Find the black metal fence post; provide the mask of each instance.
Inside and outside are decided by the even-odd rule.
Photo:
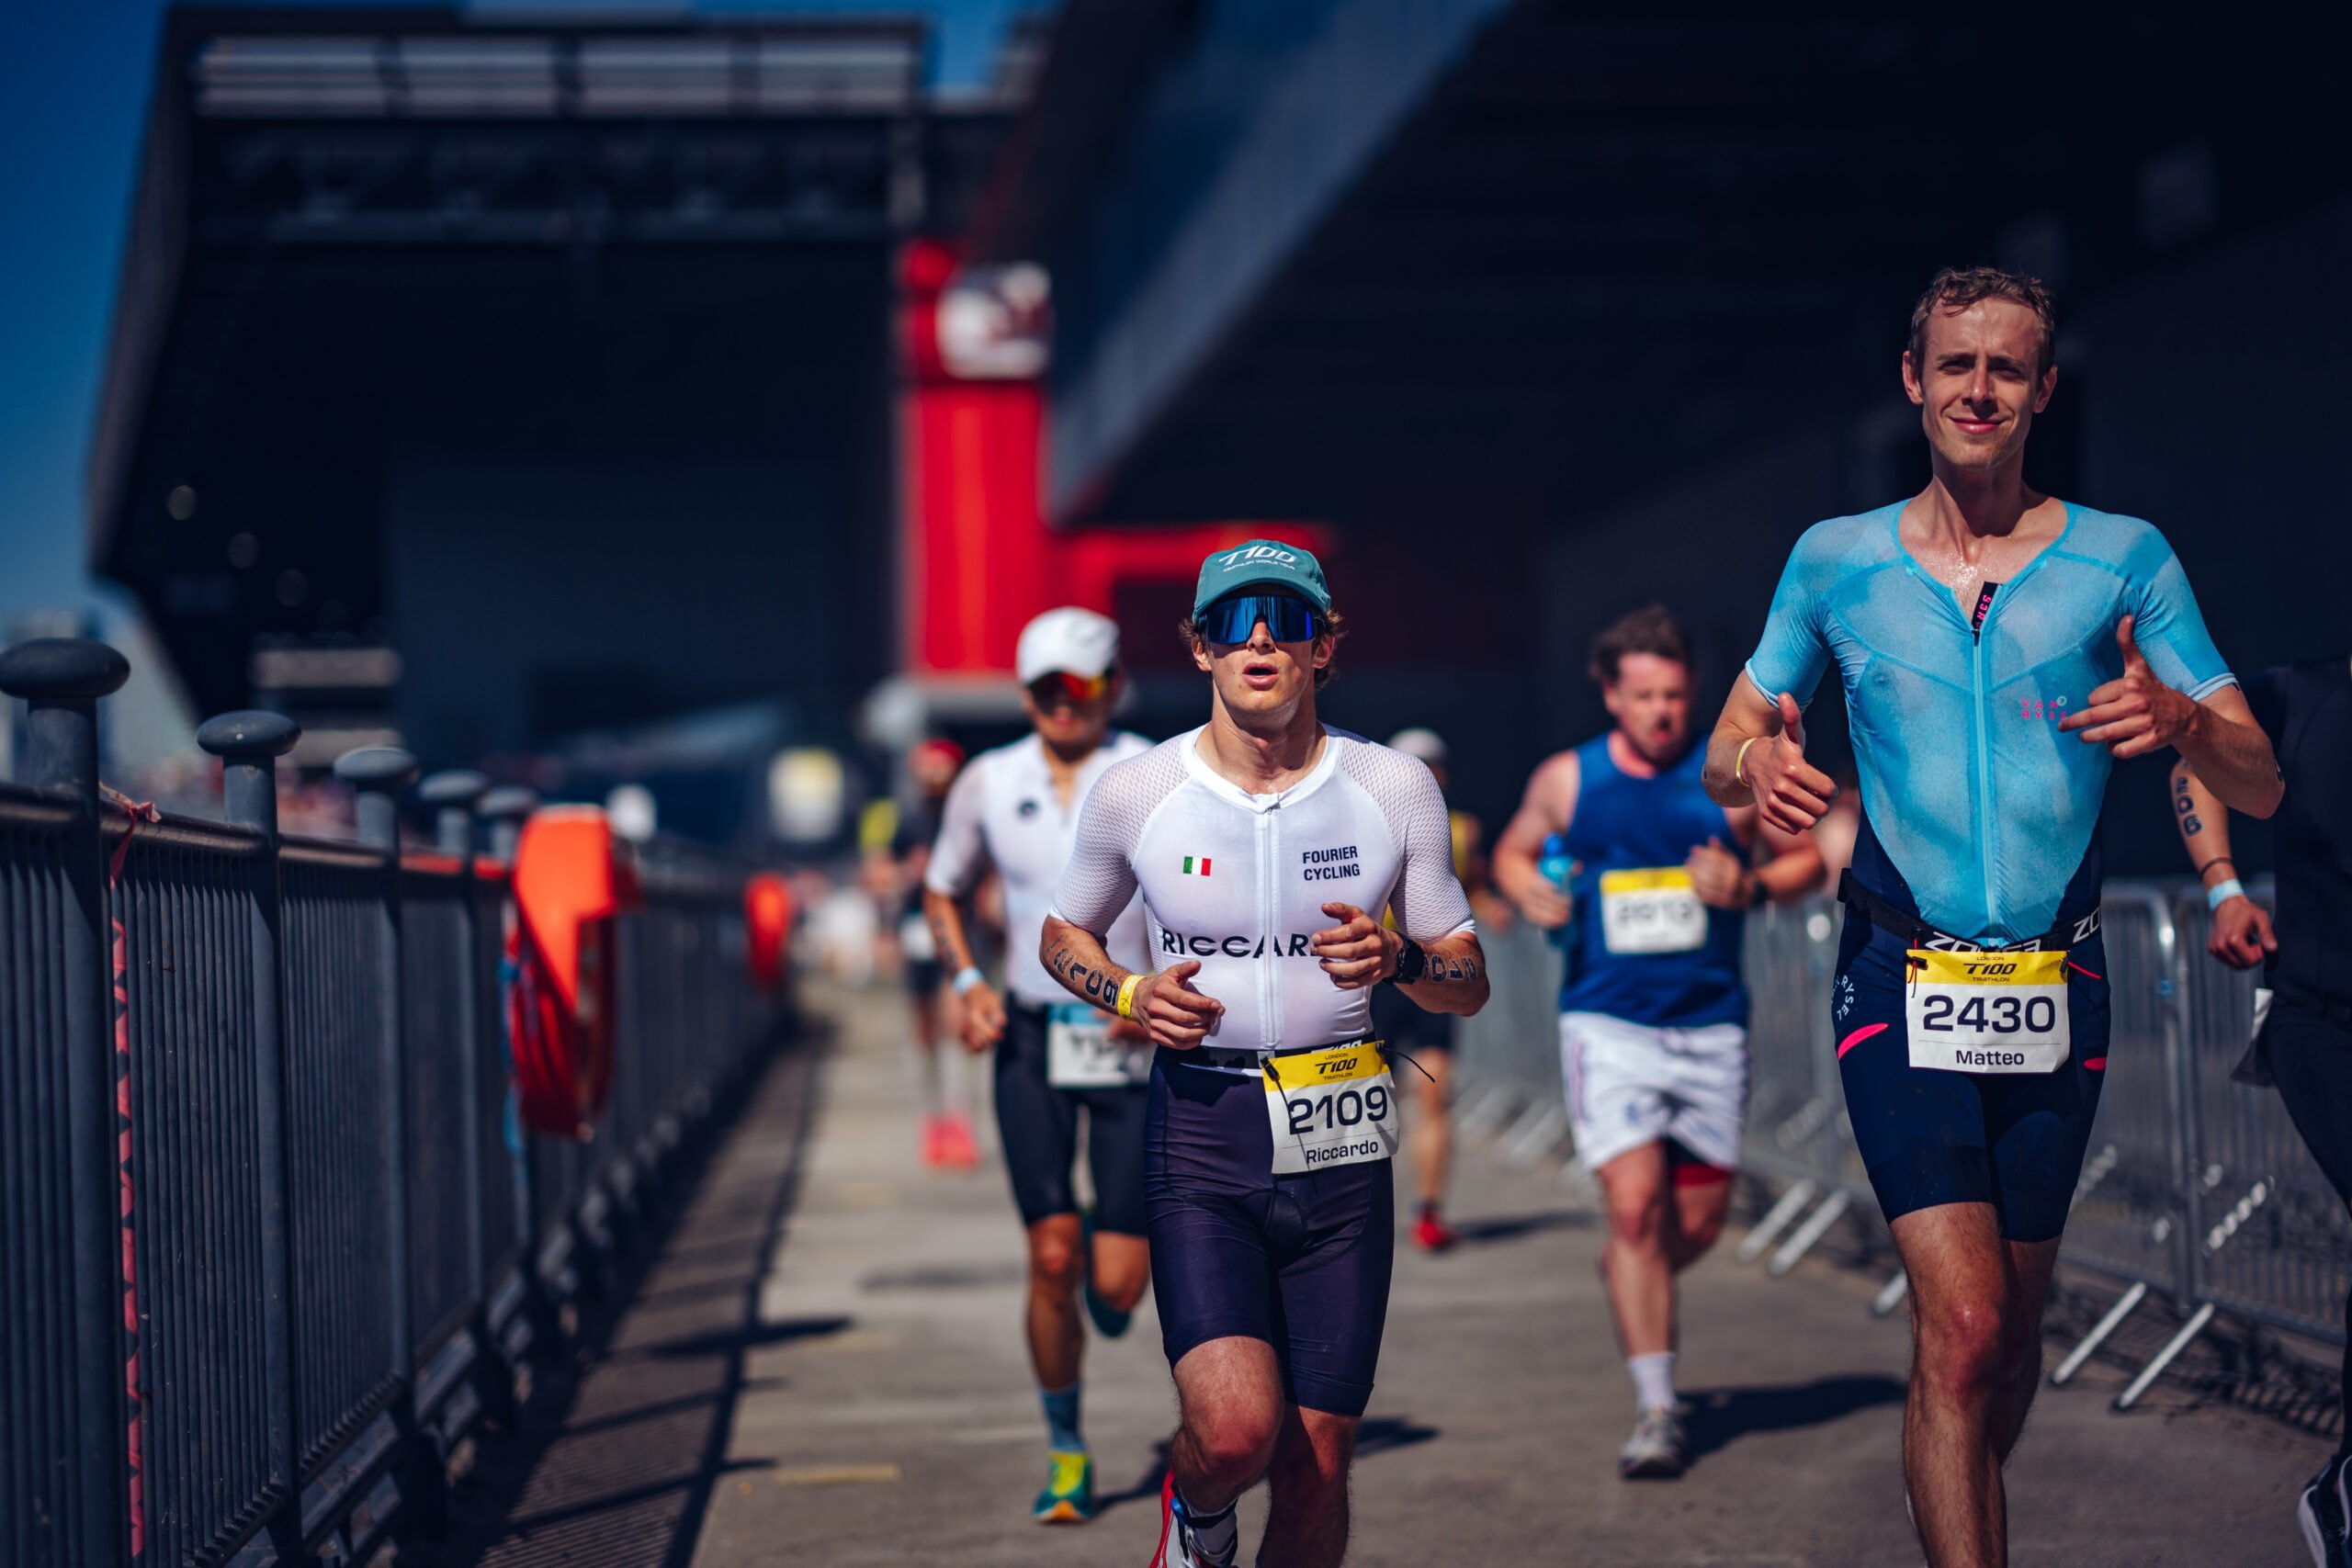
[[[447,770],[429,775],[419,787],[419,799],[435,809],[435,847],[443,853],[470,862],[475,853],[475,807],[488,790],[488,782],[481,773],[467,770]]]
[[[300,728],[282,715],[245,709],[216,716],[198,728],[199,747],[222,760],[225,814],[230,823],[260,830],[267,840],[266,852],[255,859],[249,912],[257,1105],[256,1164],[261,1195],[262,1311],[266,1373],[267,1442],[273,1486],[284,1489],[268,1527],[279,1562],[304,1562],[290,1268],[286,1058],[282,1021],[282,897],[274,760],[293,749]]]
[[[399,1524],[402,1535],[438,1535],[447,1528],[447,1459],[420,1427],[416,1401],[417,1361],[412,1274],[413,1262],[409,1202],[408,1051],[401,907],[401,864],[397,793],[417,774],[414,757],[398,748],[374,747],[348,751],[337,760],[334,772],[356,789],[355,814],[359,842],[386,855],[380,906],[382,982],[380,1021],[382,1110],[387,1148],[386,1197],[391,1251],[389,1274],[391,1369],[401,1381],[390,1409],[402,1452],[393,1465],[403,1505]]]
[[[515,1377],[489,1320],[489,1292],[496,1281],[490,1275],[483,1205],[489,1201],[489,1173],[481,1168],[486,1118],[496,1114],[482,1092],[483,1058],[496,1049],[484,1009],[480,962],[480,906],[475,898],[475,806],[490,787],[487,779],[467,769],[450,769],[424,779],[415,795],[433,807],[433,847],[466,866],[466,895],[458,902],[457,949],[448,958],[457,967],[458,1016],[467,1021],[459,1049],[466,1080],[458,1111],[467,1128],[461,1169],[466,1202],[466,1287],[473,1303],[473,1390],[492,1419],[507,1426],[515,1419]]]
[[[105,954],[107,913],[98,811],[97,700],[121,688],[130,671],[122,654],[106,645],[84,639],[45,638],[26,642],[0,655],[0,690],[27,701],[27,745],[20,782],[70,798],[78,809],[67,874],[72,909],[62,932],[69,1134],[67,1146],[73,1221],[70,1241],[75,1309],[73,1450],[49,1471],[58,1488],[45,1502],[58,1513],[60,1562],[76,1565],[122,1562],[136,1550],[139,1501],[130,1487],[135,1391],[116,1326],[125,1318],[119,1252],[128,1215],[119,1206],[115,1091],[119,1065],[110,1043],[112,1002]]]
[[[493,857],[511,864],[518,848],[522,824],[540,806],[538,793],[525,786],[507,785],[490,790],[480,802],[480,811],[489,824],[490,852]]]
[[[544,1354],[558,1343],[561,1321],[539,1272],[541,1237],[537,1235],[538,1190],[529,1131],[522,1125],[514,1090],[512,1018],[504,991],[514,983],[510,963],[517,917],[511,884],[501,904],[500,960],[501,988],[494,1003],[497,1038],[508,1089],[501,1111],[513,1163],[510,1196],[516,1233],[522,1239],[524,1307],[531,1326],[534,1354]],[[512,870],[516,859],[523,825],[539,805],[538,794],[524,786],[509,785],[492,790],[480,799],[480,809],[488,825],[491,855]]]

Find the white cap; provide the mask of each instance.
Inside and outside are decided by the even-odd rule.
[[[1018,680],[1025,685],[1050,672],[1064,671],[1084,677],[1102,676],[1118,661],[1119,634],[1116,624],[1102,615],[1079,607],[1060,607],[1042,613],[1024,626],[1016,644],[1016,670]]]
[[[1448,759],[1448,749],[1441,738],[1432,730],[1426,728],[1415,727],[1399,731],[1388,740],[1389,747],[1432,766],[1442,765]]]

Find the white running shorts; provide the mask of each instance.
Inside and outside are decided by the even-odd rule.
[[[1563,1081],[1577,1156],[1590,1171],[1641,1145],[1670,1137],[1701,1161],[1730,1170],[1737,1168],[1747,1091],[1749,1063],[1746,1029],[1730,1022],[1690,1028],[1665,1028],[1638,1024],[1600,1013],[1570,1011],[1560,1018]]]

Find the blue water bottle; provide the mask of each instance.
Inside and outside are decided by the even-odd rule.
[[[1555,832],[1544,839],[1538,861],[1539,874],[1566,897],[1573,897],[1571,884],[1575,864],[1563,835]],[[1553,944],[1566,948],[1569,946],[1573,919],[1546,933]]]

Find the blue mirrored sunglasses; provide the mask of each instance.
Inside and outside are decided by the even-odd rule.
[[[1259,621],[1264,621],[1274,642],[1307,642],[1315,636],[1315,613],[1309,603],[1287,593],[1251,593],[1232,595],[1216,601],[1200,613],[1196,620],[1202,636],[1209,642],[1232,645],[1249,642]]]

